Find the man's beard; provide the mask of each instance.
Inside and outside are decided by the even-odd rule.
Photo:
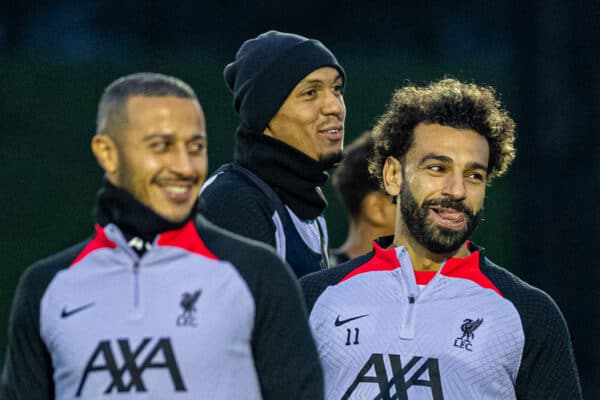
[[[408,229],[416,241],[433,253],[443,254],[452,253],[459,249],[475,229],[481,220],[481,211],[476,214],[466,205],[461,201],[448,198],[431,200],[427,200],[420,207],[417,203],[409,188],[407,183],[403,181],[400,196],[400,206],[403,219]],[[444,208],[448,208],[463,212],[466,220],[466,225],[464,230],[459,231],[439,226],[428,218],[429,210],[431,206],[438,206]]]

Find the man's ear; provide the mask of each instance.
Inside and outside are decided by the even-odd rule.
[[[389,218],[395,218],[395,215],[388,215],[388,204],[392,201],[390,197],[378,191],[372,191],[365,195],[362,201],[361,207],[362,209],[363,217],[368,220],[370,224],[378,227],[388,225],[389,223]]]
[[[105,134],[97,134],[92,138],[91,145],[92,151],[98,163],[104,170],[108,177],[109,176],[113,175],[118,171],[119,163],[119,159],[117,150],[117,146],[113,138]]]
[[[388,156],[385,162],[383,167],[383,171],[382,175],[384,188],[387,194],[393,197],[397,196],[400,192],[400,190],[402,183],[402,165],[400,161],[394,157]]]

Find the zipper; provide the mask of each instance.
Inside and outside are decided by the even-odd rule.
[[[416,308],[417,306],[416,302],[418,299],[422,303],[425,296],[431,291],[430,287],[437,280],[441,270],[445,266],[446,260],[443,261],[438,272],[422,291],[420,291],[416,281],[415,271],[409,256],[408,251],[402,247],[397,249],[397,256],[401,264],[400,273],[401,284],[403,289],[402,296],[406,296],[406,305],[402,309],[402,325],[400,328],[400,338],[406,340],[413,340],[416,334],[415,331],[417,312]]]
[[[133,300],[134,310],[138,310],[139,306],[139,291],[140,293],[139,286],[139,261],[134,261],[133,268]]]
[[[110,239],[118,243],[118,247],[122,249],[128,257],[129,256],[132,262],[132,271],[131,269],[132,276],[132,289],[133,311],[137,314],[139,314],[140,304],[140,282],[139,273],[141,259],[137,252],[132,248],[134,247],[138,248],[139,244],[135,237],[129,243],[125,238],[120,230],[114,224],[108,224],[104,229]]]
[[[415,336],[415,321],[416,313],[415,309],[418,292],[418,288],[412,264],[408,252],[404,247],[396,248],[397,256],[400,262],[400,273],[402,300],[405,304],[401,307],[402,313],[400,332],[400,338],[404,340],[412,340]]]
[[[416,315],[415,308],[416,296],[412,293],[407,296],[404,314],[402,320],[402,324],[400,328],[400,338],[404,340],[410,340],[414,339],[415,335],[415,319]]]

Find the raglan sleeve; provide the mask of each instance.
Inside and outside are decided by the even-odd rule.
[[[323,399],[323,375],[315,344],[308,325],[306,311],[298,283],[293,276],[290,268],[272,254],[260,277],[256,294],[256,306],[255,329],[253,335],[253,348],[256,368],[259,376],[263,398],[267,400],[302,400],[307,399],[316,400]]]
[[[575,359],[570,336],[566,322],[560,310],[552,298],[542,291],[532,293],[528,302],[527,315],[523,315],[525,330],[525,344],[522,359],[517,378],[516,386],[517,398],[521,400],[578,400],[583,398]]]
[[[21,277],[14,296],[9,319],[7,352],[0,384],[0,400],[45,400],[54,398],[53,372],[51,359],[48,351],[40,335],[39,308],[43,283],[36,280],[36,269],[30,268]]]
[[[318,271],[305,275],[299,279],[299,281],[303,295],[309,314],[312,310],[317,300],[327,286],[327,284],[324,279],[320,278],[324,275],[324,271]],[[331,268],[330,270],[326,270],[326,272],[332,271]]]

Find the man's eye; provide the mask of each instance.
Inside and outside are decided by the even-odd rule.
[[[335,85],[333,89],[337,94],[342,95],[344,94],[344,85],[340,84],[336,85]]]
[[[204,143],[192,143],[189,148],[189,151],[195,153],[201,153],[205,148],[206,147]]]
[[[154,151],[157,152],[161,152],[167,150],[168,147],[168,143],[164,142],[154,142],[150,144],[150,148]]]
[[[474,172],[467,175],[467,178],[473,181],[480,182],[485,182],[486,178],[485,175],[484,175],[480,173]]]
[[[316,89],[310,89],[303,92],[302,95],[308,97],[313,97],[315,96],[317,92]]]
[[[430,171],[435,172],[443,172],[443,167],[439,165],[433,165],[428,167]]]

